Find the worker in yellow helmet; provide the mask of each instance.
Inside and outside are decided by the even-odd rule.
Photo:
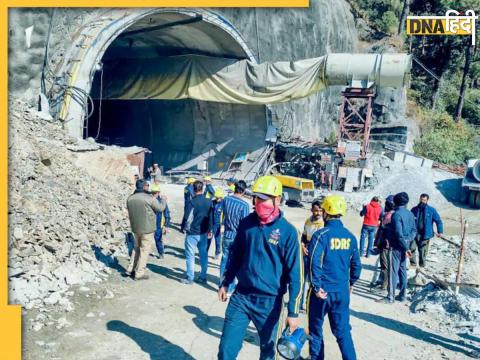
[[[274,359],[276,355],[277,334],[285,324],[278,323],[283,306],[283,296],[288,288],[289,294],[287,324],[293,332],[298,326],[299,322],[298,318],[303,280],[303,259],[297,231],[285,218],[279,208],[282,196],[282,185],[279,180],[271,176],[263,176],[258,179],[252,187],[255,210],[240,222],[221,287],[218,293],[220,301],[227,301],[227,289],[235,277],[239,280],[236,290],[231,297],[227,307],[218,356],[219,359],[236,359],[241,347],[245,331],[251,320],[257,329],[260,337],[260,359]]]
[[[323,325],[324,319],[328,314],[331,329],[337,340],[343,359],[357,359],[351,334],[351,327],[349,323],[349,312],[350,296],[354,283],[360,278],[361,266],[357,240],[351,232],[344,227],[340,218],[346,214],[347,204],[344,198],[339,195],[330,195],[325,198],[322,204],[325,227],[315,232],[309,244],[308,252],[309,274],[311,284],[307,299],[308,322],[311,339],[310,344],[310,353],[311,359],[323,359],[325,351],[323,337]]]
[[[156,213],[156,229],[154,235],[155,242],[158,253],[158,259],[164,259],[164,246],[163,237],[167,232],[167,227],[170,226],[170,222],[171,218],[167,202],[164,211]],[[150,185],[150,191],[158,200],[158,195],[161,190],[160,183],[157,182],[157,178],[154,183]]]
[[[206,176],[202,179],[204,180],[205,188],[204,194],[207,199],[213,198],[215,194],[215,190],[213,186],[212,185],[212,179],[210,176]]]
[[[207,249],[207,253],[208,253],[211,243],[213,237],[215,240],[215,259],[218,259],[221,253],[221,241],[223,221],[224,218],[223,213],[223,206],[222,202],[225,195],[224,191],[219,188],[214,192],[214,198],[212,202],[212,213],[211,218],[213,223],[212,226],[212,237],[208,239]]]
[[[190,177],[186,180],[187,184],[184,189],[184,214],[181,225],[181,232],[184,233],[185,221],[186,220],[185,211],[188,204],[191,200],[195,194],[194,195],[193,187],[193,183],[197,180],[193,177]]]
[[[233,194],[235,191],[235,179],[231,177],[227,181],[227,187],[228,187],[227,191],[229,194]]]

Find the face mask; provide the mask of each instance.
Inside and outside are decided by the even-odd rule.
[[[264,201],[266,202],[256,202],[255,206],[255,210],[260,220],[261,225],[262,224],[266,224],[272,221],[278,216],[279,212],[279,211],[278,207],[275,207],[273,203],[269,201]]]

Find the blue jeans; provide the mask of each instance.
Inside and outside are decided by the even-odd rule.
[[[222,246],[222,256],[220,264],[220,283],[219,285],[220,287],[224,279],[224,275],[228,261],[229,256],[232,244],[233,244],[234,239],[229,239],[224,237],[223,239]],[[236,278],[229,286],[228,290],[229,294],[233,292],[236,286],[237,280],[236,282]]]
[[[351,335],[351,327],[349,323],[349,305],[350,297],[348,288],[340,292],[328,292],[326,299],[320,299],[316,297],[313,290],[309,290],[308,321],[311,339],[310,342],[310,352],[311,360],[322,360],[325,358],[323,334],[323,324],[325,316],[328,315],[331,330],[337,341],[343,360],[356,360],[356,355],[353,342]]]
[[[164,246],[162,238],[163,238],[163,230],[161,229],[155,231],[154,235],[156,247],[159,255],[163,255],[164,253]]]
[[[363,253],[365,245],[365,241],[368,235],[368,242],[366,256],[368,258],[371,253],[377,228],[376,226],[363,225],[361,231],[360,243],[360,247],[359,251],[361,257]]]
[[[397,249],[390,249],[389,254],[389,271],[388,294],[388,298],[393,301],[395,300],[395,292],[398,284],[400,288],[399,297],[404,299],[406,295],[407,281],[406,256],[405,252]]]
[[[221,252],[220,246],[221,242],[221,228],[219,227],[217,228],[215,228],[212,230],[213,236],[215,240],[215,255],[219,255]],[[207,253],[208,253],[212,240],[212,238],[208,239]]]
[[[195,258],[196,248],[198,248],[201,268],[200,278],[206,278],[207,270],[208,266],[207,243],[207,234],[200,235],[187,235],[185,239],[185,251],[187,275],[188,280],[194,280],[194,274]]]
[[[226,310],[222,334],[220,342],[218,357],[219,360],[235,360],[241,348],[245,333],[251,320],[258,332],[260,340],[260,360],[274,360],[276,351],[276,344],[282,328],[278,326],[282,308],[282,296],[265,296],[240,294],[237,290],[231,297]]]

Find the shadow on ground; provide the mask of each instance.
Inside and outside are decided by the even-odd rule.
[[[478,348],[461,340],[455,340],[433,333],[421,329],[416,326],[404,323],[396,320],[373,314],[351,310],[350,314],[357,318],[377,325],[389,330],[426,342],[430,344],[439,346],[452,351],[461,353],[469,356],[474,351],[478,351]]]
[[[194,358],[187,353],[183,348],[170,342],[161,336],[152,333],[129,325],[122,321],[118,320],[112,320],[107,323],[107,330],[118,332],[123,334],[135,341],[142,351],[150,355],[150,360],[178,359],[189,360],[194,360]]]
[[[200,330],[207,334],[215,337],[220,338],[222,332],[224,319],[222,317],[214,316],[210,316],[202,311],[201,309],[195,306],[187,305],[184,306],[184,310],[193,315],[194,315],[193,322]],[[253,327],[249,326],[247,329],[244,339],[244,341],[254,344],[259,346],[259,339],[257,333]]]
[[[119,264],[118,259],[112,256],[108,256],[103,253],[101,248],[95,245],[92,245],[91,248],[92,249],[97,260],[101,262],[108,267],[117,271],[121,274],[125,272],[125,268],[121,265]]]
[[[467,192],[462,186],[462,177],[457,179],[448,179],[435,182],[436,187],[442,194],[446,199],[448,201],[458,207],[467,209],[470,208],[467,203]]]

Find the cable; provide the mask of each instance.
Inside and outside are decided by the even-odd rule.
[[[55,12],[55,8],[53,8],[52,13],[50,19],[47,37],[45,46],[44,59],[42,68],[41,79],[41,90],[44,95],[46,91],[45,80],[45,71],[48,61],[48,53],[51,34],[52,29],[53,25],[53,20]]]
[[[421,62],[416,57],[412,56],[412,59],[420,66],[429,74],[438,81],[440,81],[441,80],[439,76],[438,76],[432,71],[428,68]],[[463,96],[463,100],[468,103],[472,105],[478,109],[479,110],[480,110],[480,106],[472,101],[464,97]]]
[[[94,139],[97,140],[100,134],[101,127],[101,123],[102,117],[101,119],[102,112],[101,114],[102,109],[102,105],[103,87],[103,64],[101,64],[100,75],[100,90],[99,109],[99,119],[97,133]]]

